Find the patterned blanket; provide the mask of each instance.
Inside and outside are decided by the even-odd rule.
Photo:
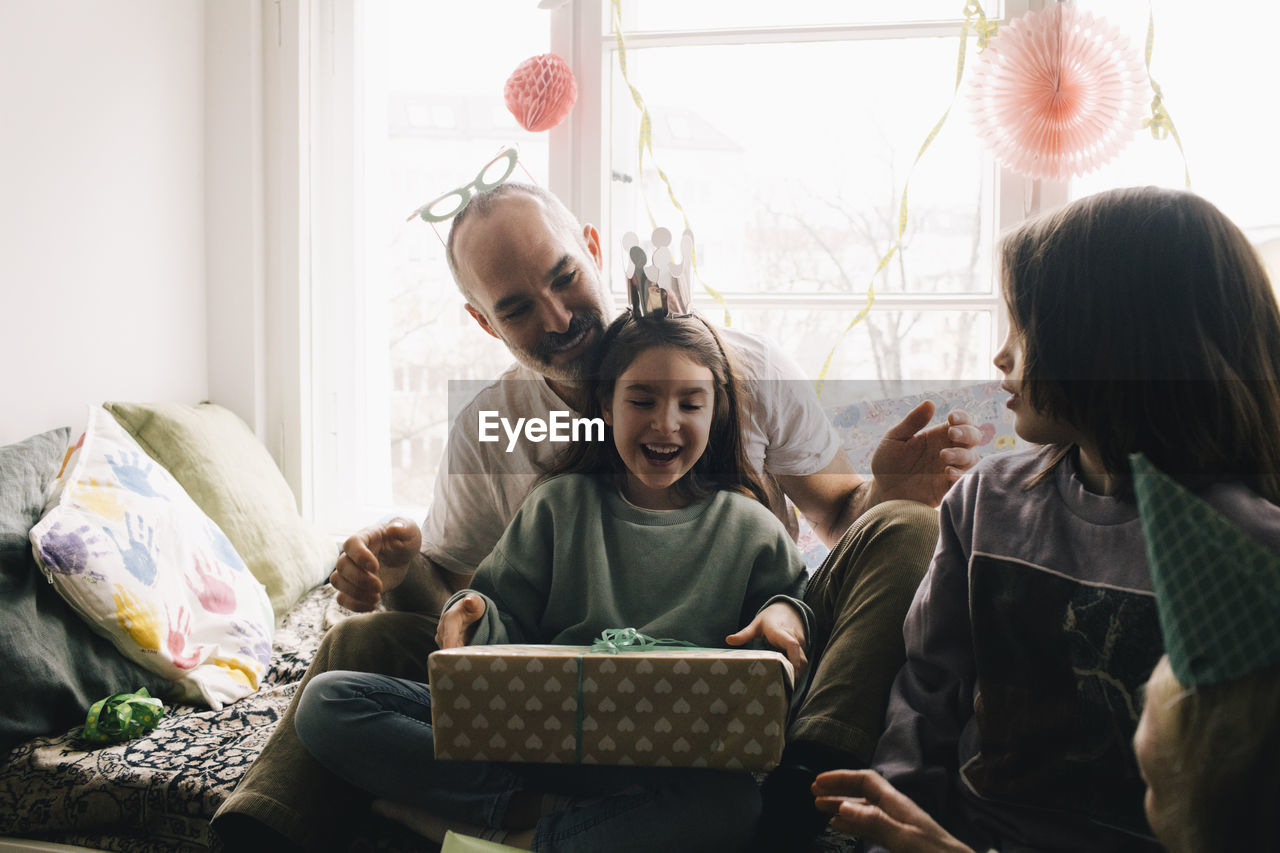
[[[92,747],[79,741],[78,730],[26,742],[15,748],[0,767],[0,836],[17,836],[105,849],[143,853],[210,849],[209,818],[232,790],[261,749],[283,713],[316,650],[327,622],[341,614],[327,585],[311,591],[285,618],[275,634],[272,664],[258,692],[216,711],[185,705],[168,705],[158,728],[139,738],[112,746]]]
[[[209,820],[257,756],[294,695],[327,627],[347,613],[334,602],[332,588],[326,585],[311,591],[285,618],[275,634],[272,664],[259,691],[216,712],[187,705],[168,705],[158,728],[130,742],[95,748],[81,742],[76,729],[56,736],[34,739],[15,748],[0,767],[0,836],[27,838],[126,853],[206,853],[220,849],[209,828]],[[367,823],[356,829],[352,851],[402,851],[434,849],[433,845],[371,814]],[[852,841],[827,833],[815,845],[814,852],[837,853],[854,850]]]

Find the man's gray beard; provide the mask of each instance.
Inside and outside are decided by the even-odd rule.
[[[560,365],[554,364],[551,360],[555,355],[541,351],[512,351],[516,358],[545,377],[554,381],[580,383],[584,382],[591,377],[597,364],[600,346],[605,328],[603,317],[593,311],[583,315],[583,319],[576,329],[572,327],[568,335],[575,336],[585,330],[588,334],[593,330],[597,332],[595,340],[571,363]]]

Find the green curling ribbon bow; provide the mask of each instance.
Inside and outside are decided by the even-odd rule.
[[[649,637],[632,628],[603,629],[601,636],[588,648],[586,652],[605,652],[613,654],[635,651],[646,651],[662,647],[681,647],[698,648],[695,644],[679,640]]]
[[[122,742],[139,736],[157,726],[164,713],[164,707],[162,701],[152,697],[144,686],[134,693],[118,693],[94,703],[89,710],[81,737],[86,741],[102,744]]]

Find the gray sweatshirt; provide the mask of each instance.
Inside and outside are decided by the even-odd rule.
[[[725,647],[724,637],[746,626],[763,606],[784,599],[801,614],[809,633],[813,616],[801,599],[806,579],[804,560],[778,519],[762,503],[724,490],[680,510],[651,512],[623,501],[611,477],[564,475],[545,482],[532,491],[488,557],[478,566],[471,588],[486,598],[487,611],[477,627],[474,644],[533,643],[589,645],[606,629],[632,627],[651,637],[682,640],[706,647]]]
[[[1137,508],[1132,499],[1091,494],[1079,479],[1076,450],[1032,489],[1025,484],[1048,463],[1053,448],[988,457],[950,491],[940,509],[940,542],[903,627],[908,658],[892,689],[884,734],[875,753],[875,768],[955,834],[976,848],[1107,851],[1155,849],[1142,809],[1143,789],[1131,743],[1141,711],[1141,689],[1163,649]],[[1219,484],[1202,491],[1201,497],[1268,546],[1280,551],[1280,509],[1239,484]]]

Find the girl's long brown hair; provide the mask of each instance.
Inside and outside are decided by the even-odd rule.
[[[1158,467],[1194,488],[1218,480],[1239,480],[1272,502],[1280,502],[1280,308],[1263,265],[1241,230],[1208,201],[1188,192],[1149,187],[1114,190],[1091,196],[1018,228],[1002,241],[1003,294],[1015,328],[1022,336],[1024,397],[1037,411],[1072,425],[1096,443],[1105,466],[1112,473],[1125,474],[1128,454],[1141,451]]]

